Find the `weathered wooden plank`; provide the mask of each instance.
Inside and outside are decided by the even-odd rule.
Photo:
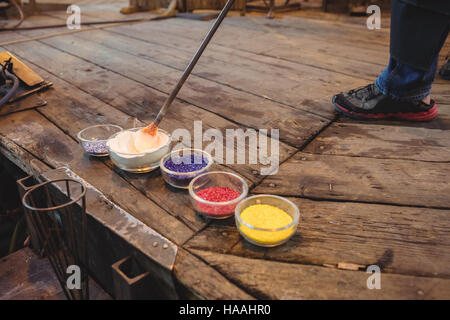
[[[32,299],[41,300],[65,300],[66,298],[51,267],[47,259],[40,258],[27,247],[14,253],[0,259],[0,300],[27,300]]]
[[[249,292],[257,298],[272,299],[448,299],[450,295],[450,280],[446,279],[419,277],[381,273],[381,290],[371,290],[367,288],[367,281],[370,276],[367,272],[339,270],[321,267],[283,263],[258,259],[251,259],[197,250],[192,251],[238,285],[247,288]]]
[[[9,48],[26,61],[29,59],[57,76],[66,80],[81,90],[90,94],[125,113],[121,116],[108,106],[102,104],[98,101],[91,101],[90,96],[82,93],[77,89],[65,83],[59,84],[69,92],[73,90],[77,92],[76,96],[84,96],[83,103],[74,103],[65,112],[71,113],[66,119],[70,125],[80,130],[87,124],[83,119],[89,119],[89,123],[93,124],[97,121],[106,122],[108,118],[113,120],[118,119],[125,122],[117,123],[126,128],[133,126],[133,116],[147,123],[153,120],[167,95],[120,75],[43,44],[35,43],[22,43]],[[226,129],[240,128],[240,126],[217,115],[187,103],[176,100],[163,121],[162,128],[172,132],[177,129],[186,128],[191,134],[193,140],[194,122],[201,120],[204,131],[213,128],[225,133]],[[247,159],[245,165],[229,164],[230,168],[238,172],[254,182],[261,180],[260,169],[265,166],[260,163],[251,165]],[[279,143],[279,157],[281,162],[291,155],[296,149],[283,143]],[[49,110],[43,112],[53,112],[56,119],[60,119],[57,98],[53,98],[55,105],[49,104]],[[60,93],[68,96],[64,99],[73,100],[73,94]],[[38,52],[31,54],[29,53],[37,47],[41,48]],[[49,77],[56,83],[61,83],[54,77]],[[250,146],[246,145],[246,154]],[[36,66],[34,66],[36,70],[42,70]],[[63,73],[59,70],[68,70]],[[91,111],[82,111],[87,108]],[[45,74],[45,70],[39,72]],[[209,144],[205,140],[204,145]]]
[[[272,193],[282,195],[306,197],[318,199],[331,199],[409,205],[420,206],[450,208],[448,177],[450,173],[450,166],[446,163],[437,163],[390,159],[384,159],[323,155],[316,155],[300,152],[281,165],[277,174],[266,178],[254,189],[254,193]]]
[[[238,33],[236,27],[234,39],[231,43],[228,35],[226,39],[217,38],[213,40],[204,55],[213,54],[233,52],[232,64],[240,63],[247,66],[244,59],[248,58],[255,61],[264,60],[268,62],[264,68],[272,68],[278,66],[283,67],[283,74],[290,69],[316,68],[316,72],[327,71],[332,74],[337,73],[351,77],[357,77],[368,81],[373,80],[385,66],[355,59],[350,59],[324,53],[320,49],[315,50],[309,47],[309,40],[303,40],[301,45],[294,44],[296,37],[285,37],[274,34],[260,32],[247,34],[247,30],[241,29]],[[206,30],[196,30],[185,32],[180,30],[190,29],[190,26],[182,26],[175,24],[143,23],[138,25],[120,26],[116,28],[111,28],[107,30],[124,34],[134,38],[144,39],[150,42],[181,49],[188,49],[187,44],[192,43],[191,46],[199,43]],[[323,76],[322,81],[328,81],[328,76]],[[167,28],[167,32],[162,31]],[[277,62],[272,63],[273,59]],[[347,84],[351,87],[352,83]]]
[[[221,253],[230,253],[233,247],[237,245],[240,240],[239,232],[236,227],[234,218],[230,219],[219,220],[212,222],[204,229],[199,232],[187,242],[184,246],[187,250],[196,249],[216,252]],[[255,247],[256,251],[257,247]]]
[[[10,113],[17,112],[24,110],[32,109],[38,107],[44,106],[46,102],[38,95],[40,94],[33,94],[33,95],[26,97],[12,103],[7,103],[3,105],[2,106],[0,110],[0,116],[2,116]]]
[[[89,125],[100,123],[115,123],[125,128],[144,124],[107,105],[67,83],[47,73],[36,66],[32,67],[55,84],[55,89],[43,94],[48,101],[48,108],[39,111],[55,123],[75,139],[78,131]],[[190,203],[189,196],[184,192],[174,193],[172,189],[166,185],[158,172],[146,175],[152,179],[142,179],[142,175],[129,174],[115,168],[117,173],[123,177],[142,192],[172,214],[178,217],[194,229],[200,229],[205,225],[205,221],[195,213]],[[214,115],[211,122],[207,117],[203,118],[210,123],[215,123],[219,125],[223,122],[223,127],[230,127],[229,123]],[[171,124],[171,129],[176,130],[175,125],[183,126],[182,119],[177,119],[175,124],[170,122],[170,118],[175,120],[180,113],[169,116],[169,121],[165,122]],[[253,165],[243,173],[249,172],[250,177],[259,177],[258,168]],[[216,170],[233,171],[223,166],[215,165]],[[244,165],[234,165],[242,174]],[[105,163],[113,169],[113,165],[108,159]],[[248,184],[252,187],[253,182],[248,180]],[[281,154],[285,152],[281,145]],[[295,149],[291,148],[290,154]],[[195,117],[195,111],[191,115]],[[189,131],[193,131],[191,126]]]
[[[242,125],[258,129],[271,128],[280,128],[280,139],[295,146],[300,146],[330,121],[328,120],[284,105],[278,104],[272,101],[201,78],[191,75],[178,95],[180,99],[217,114]],[[180,71],[153,62],[148,60],[105,47],[96,43],[83,40],[77,37],[66,36],[43,40],[46,43],[96,64],[100,65],[104,68],[126,76],[132,79],[164,92],[169,92],[180,76]]]
[[[52,168],[47,165],[38,159],[26,150],[22,148],[11,140],[0,134],[0,151],[4,156],[18,167],[25,173],[29,175],[38,176],[43,172],[50,170]]]
[[[0,45],[4,45],[4,43],[16,41],[24,41],[38,37],[47,37],[59,34],[69,34],[74,32],[78,32],[81,30],[67,28],[66,21],[69,16],[65,11],[61,12],[61,17],[55,17],[45,14],[31,16],[27,16],[26,18],[19,28],[13,31],[0,32]],[[90,26],[82,26],[82,32],[92,27]],[[52,25],[60,25],[60,27],[41,28]],[[36,29],[20,30],[23,28],[34,28]]]
[[[371,81],[387,63],[388,53],[388,41],[382,46],[378,45],[375,49],[369,44],[361,48],[354,41],[355,36],[350,33],[343,32],[346,37],[346,41],[333,37],[315,36],[304,31],[299,31],[289,34],[280,34],[279,29],[268,28],[264,26],[264,19],[254,19],[262,24],[258,30],[247,30],[239,26],[235,27],[225,23],[213,41],[214,44],[290,61],[296,63],[317,67],[351,76],[357,76]],[[184,30],[183,35],[199,41],[206,32],[209,25],[205,22],[201,23],[197,22],[191,24],[174,18],[173,21],[165,21],[161,23],[148,25],[155,33],[157,28],[161,28],[159,32],[165,29],[165,33],[178,34]],[[245,18],[241,22],[245,24]],[[371,38],[369,34],[364,36]],[[357,42],[361,42],[360,36]]]
[[[80,7],[82,20],[84,22],[91,22],[106,21],[115,20],[120,21],[141,18],[146,18],[151,17],[157,15],[148,11],[140,12],[136,12],[131,15],[121,14],[120,9],[126,6],[125,2],[107,3],[92,3],[90,0],[89,3],[75,3]],[[65,21],[69,15],[64,11],[49,11],[45,13],[45,15]]]
[[[0,300],[65,300],[66,298],[49,261],[45,258],[40,257],[29,248],[26,247],[0,259]],[[96,282],[90,279],[89,291],[91,300],[110,300],[111,298]]]
[[[7,31],[3,32],[0,32],[0,45],[3,45],[3,43],[19,40],[25,40],[28,38],[26,37],[21,35],[17,32],[13,31]]]
[[[446,104],[446,105],[450,104],[450,94],[445,94],[441,95],[433,95],[433,99],[439,104]]]
[[[17,30],[13,31],[0,32],[0,46],[8,42],[18,40],[23,40],[41,37],[50,37],[58,35],[82,32],[92,29],[100,29],[113,26],[119,23],[131,23],[122,21],[154,17],[157,14],[148,12],[139,12],[135,13],[131,16],[122,14],[119,12],[124,3],[115,5],[107,4],[90,4],[71,3],[78,5],[81,10],[81,23],[102,22],[108,21],[117,23],[87,25],[81,25],[80,29],[70,29],[65,25],[70,14],[65,11],[54,11],[42,12],[38,15],[28,16]],[[22,30],[25,28],[34,28],[36,29]],[[60,27],[48,27],[57,25]]]
[[[342,41],[350,41],[349,35],[362,40],[354,46],[360,47],[379,48],[379,46],[385,46],[390,37],[389,22],[389,17],[381,20],[384,24],[381,29],[371,31],[367,29],[366,18],[356,17],[350,17],[346,15],[327,14],[322,12],[303,10],[287,15],[283,15],[282,19],[275,19],[268,21],[264,20],[264,17],[252,17],[249,19],[238,17],[231,17],[226,20],[226,24],[248,30],[264,30],[264,27],[274,29],[281,34],[290,35],[295,35],[300,34],[304,36],[310,36],[318,39]],[[309,19],[308,14],[323,14],[319,19]],[[347,18],[347,21],[341,21]]]
[[[335,55],[348,54],[352,55],[353,51],[354,58],[380,65],[385,66],[386,64],[389,51],[390,31],[389,27],[390,17],[382,17],[382,22],[387,21],[386,27],[380,29],[370,30],[367,29],[366,18],[360,19],[354,17],[350,18],[350,22],[359,21],[356,23],[343,23],[339,21],[311,19],[298,18],[298,13],[308,15],[308,11],[304,10],[295,13],[296,17],[288,16],[284,16],[283,19],[274,19],[270,21],[266,21],[263,19],[244,19],[237,17],[230,18],[225,20],[225,24],[246,30],[254,30],[269,33],[279,37],[283,36],[294,42],[298,40],[302,41],[317,40],[331,44],[336,48]],[[440,56],[441,61],[445,58],[450,44],[450,40],[447,39]],[[357,54],[359,48],[367,49],[372,51],[369,56]],[[331,15],[334,20],[346,17],[341,15]],[[181,24],[181,21],[171,21],[172,24]],[[316,45],[312,41],[312,48]]]
[[[97,188],[110,200],[132,214],[138,219],[177,244],[183,243],[193,235],[193,231],[180,221],[161,208],[130,185],[125,180],[105,166],[102,162],[84,155],[81,146],[38,113],[32,110],[13,114],[0,118],[0,133],[42,160],[47,164],[53,167],[67,166],[82,178]]]
[[[196,235],[186,243],[185,248],[195,249],[284,262],[323,266],[336,266],[340,263],[368,266],[374,264],[379,264],[383,272],[434,277],[449,278],[450,248],[450,211],[433,209],[343,202],[314,201],[298,198],[290,198],[298,207],[301,214],[299,227],[295,236],[284,245],[274,248],[259,248],[247,242],[240,237],[233,221],[213,223]]]
[[[425,129],[417,127],[394,126],[363,124],[338,124],[334,123],[326,129],[307,146],[303,151],[316,154],[355,156],[374,158],[397,159],[405,159],[427,161],[446,162],[450,162],[450,131]]]
[[[309,3],[300,10],[289,13],[289,17],[295,17],[297,18],[313,20],[321,22],[330,23],[338,29],[342,26],[350,28],[351,27],[360,29],[361,25],[365,25],[367,20],[367,16],[358,16],[347,14],[337,14],[333,12],[328,12],[321,10],[317,10],[323,5],[322,1],[308,1]],[[381,29],[376,31],[385,33],[385,34],[388,39],[389,35],[390,18],[388,10],[385,11],[383,5],[381,8],[383,12],[381,22]],[[338,0],[338,2],[344,2],[339,0]]]
[[[432,99],[434,99],[438,105],[439,107],[439,104],[450,104],[450,83],[448,80],[443,83],[434,83],[432,87],[431,94]]]
[[[198,298],[209,299],[222,299],[226,300],[233,299],[253,299],[253,297],[227,280],[222,274],[210,267],[205,263],[185,250],[179,249],[174,268],[174,276],[180,281],[181,285],[185,287]]]
[[[346,28],[341,25],[338,28],[331,23],[326,23],[287,17],[270,21],[267,21],[262,17],[251,19],[236,17],[226,20],[223,27],[218,34],[217,41],[228,39],[231,34],[235,33],[236,37],[234,42],[228,41],[228,44],[233,44],[240,43],[242,37],[256,37],[260,39],[269,35],[286,44],[293,45],[299,48],[306,43],[310,44],[309,49],[337,56],[349,58],[353,50],[353,56],[363,57],[369,52],[366,61],[383,64],[387,61],[388,51],[379,50],[384,47],[387,49],[387,44],[385,36],[375,31],[371,34],[368,34],[369,31],[364,24],[359,28],[352,27]],[[199,30],[204,30],[208,28],[208,24],[201,21],[195,21],[195,23],[189,24],[190,28],[189,34],[199,34]],[[186,26],[186,23],[180,19],[175,19],[163,23],[171,26],[173,25]],[[266,53],[277,47],[273,43],[266,43]],[[382,39],[377,41],[376,36],[382,35]],[[354,41],[355,35],[359,37],[357,43]],[[254,48],[262,48],[261,45]],[[174,30],[168,27],[169,31]]]
[[[213,43],[272,57],[338,72],[352,76],[357,76],[372,82],[387,65],[389,37],[388,29],[369,31],[364,23],[357,27],[351,25],[326,21],[313,21],[309,19],[302,19],[286,17],[269,21],[259,18],[248,19],[235,17],[225,20],[223,30]],[[206,32],[207,24],[199,22],[192,23],[187,27],[185,22],[176,19],[159,24],[147,24],[144,28],[164,28],[164,33],[183,34],[184,37],[190,37],[198,40]],[[448,50],[444,48],[440,56],[442,62]],[[343,86],[341,90],[352,88],[350,83],[347,88]],[[444,82],[438,78],[435,83]]]
[[[48,79],[54,82],[55,88],[49,92],[43,93],[43,97],[48,101],[48,106],[39,110],[42,114],[56,124],[74,139],[80,130],[90,125],[101,123],[112,123],[120,125],[125,128],[131,127],[134,125],[143,125],[142,122],[136,121],[120,111],[110,106],[105,104],[82,91],[34,66],[37,71]],[[196,214],[191,204],[189,196],[186,191],[180,191],[176,192],[164,183],[159,171],[143,175],[137,174],[130,174],[114,167],[111,161],[103,160],[106,164],[150,199],[154,201],[160,206],[195,230],[203,228],[207,222],[201,217]],[[213,169],[218,170],[233,171],[226,167],[215,164]],[[248,180],[247,181],[251,188],[253,182]],[[253,176],[258,176],[259,172]],[[92,159],[94,162],[99,160]]]
[[[320,108],[301,105],[304,99],[314,100],[334,93],[336,86],[358,87],[366,83],[367,81],[326,70],[234,49],[215,45],[211,45],[199,61],[192,73],[197,76],[252,93],[261,97],[329,118],[333,118],[333,112],[330,113],[330,98],[326,107]],[[114,28],[114,33],[103,31],[80,34],[79,37],[87,40],[99,42],[103,45],[136,55],[179,70],[183,70],[198,46],[198,41],[179,36],[165,35],[159,32],[138,32],[137,25]],[[136,42],[135,38],[144,40]]]
[[[43,29],[15,31],[10,31],[0,32],[0,43],[12,41],[16,40],[27,39],[38,36],[46,35],[51,33],[62,32],[67,32],[71,31],[65,26],[60,28]],[[23,22],[19,28],[26,28],[39,27],[56,24],[61,24],[66,23],[60,19],[55,18],[47,16],[37,15],[32,16],[28,16]]]

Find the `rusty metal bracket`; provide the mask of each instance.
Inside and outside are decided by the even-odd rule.
[[[111,266],[113,271],[113,280],[114,284],[115,298],[119,300],[132,300],[152,298],[151,286],[150,276],[150,272],[145,270],[131,255],[118,261]]]
[[[31,242],[33,249],[37,251],[41,257],[43,255],[42,246],[41,246],[37,232],[31,220],[29,211],[25,211],[25,217],[27,225],[27,230],[31,238]],[[36,183],[34,176],[31,175],[18,180],[17,181],[18,189],[19,191],[20,199],[22,199],[25,193],[33,187]]]
[[[42,174],[43,178],[49,180],[60,178],[70,178],[81,181],[85,184],[87,189],[86,193],[87,213],[102,224],[106,226],[152,260],[167,270],[172,271],[177,254],[178,246],[145,224],[140,221],[111,201],[97,189],[77,175],[67,167],[62,167]],[[64,194],[65,190],[64,186],[55,186]]]

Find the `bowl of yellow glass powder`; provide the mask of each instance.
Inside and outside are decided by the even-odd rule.
[[[298,226],[300,214],[296,205],[288,199],[279,196],[271,195],[254,195],[243,200],[236,206],[235,213],[235,219],[238,230],[245,239],[251,243],[259,246],[268,247],[272,247],[280,245],[288,241],[295,232]]]

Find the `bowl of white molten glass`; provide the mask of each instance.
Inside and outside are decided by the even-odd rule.
[[[155,135],[151,135],[142,131],[144,127],[140,127],[122,131],[111,136],[107,142],[108,153],[113,163],[119,168],[125,171],[136,173],[142,173],[149,172],[159,167],[161,158],[169,152],[171,139],[170,134],[160,128]]]

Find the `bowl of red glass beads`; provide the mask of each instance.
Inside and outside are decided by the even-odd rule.
[[[160,166],[163,179],[170,185],[177,188],[187,189],[191,180],[199,175],[207,172],[213,163],[213,160],[210,154],[205,151],[198,149],[192,149],[184,148],[173,151],[169,153],[161,159]]]
[[[194,209],[201,214],[214,219],[224,219],[233,216],[235,208],[239,202],[247,196],[248,190],[248,186],[245,180],[236,174],[222,171],[213,171],[199,175],[192,180],[189,185],[189,193]]]

